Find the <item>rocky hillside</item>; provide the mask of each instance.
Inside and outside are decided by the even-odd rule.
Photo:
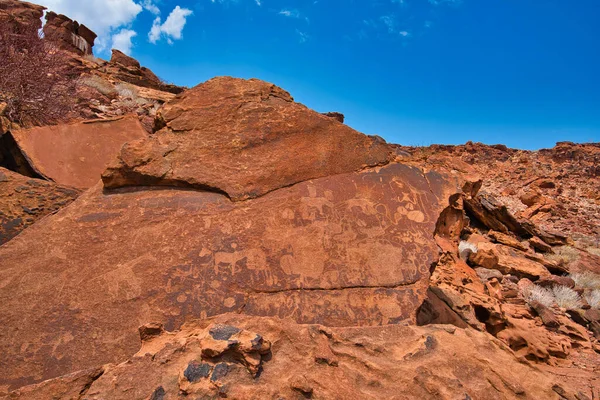
[[[351,129],[339,113],[320,114],[296,102],[289,92],[265,81],[218,77],[186,90],[164,84],[136,61],[116,51],[109,62],[89,57],[94,38],[87,29],[64,16],[49,13],[47,40],[57,40],[80,72],[80,114],[59,125],[27,127],[7,121],[0,137],[0,314],[4,329],[0,339],[0,399],[154,399],[198,398],[517,399],[600,399],[600,293],[599,144],[559,143],[554,149],[531,152],[471,143],[461,146],[402,147]],[[22,2],[0,0],[0,14],[20,23],[33,23],[41,8]],[[129,108],[132,86],[140,101]]]

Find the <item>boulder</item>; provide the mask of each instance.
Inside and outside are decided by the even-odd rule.
[[[529,248],[518,240],[511,236],[497,231],[490,230],[487,235],[495,242],[500,243],[513,248],[523,251],[527,251]]]
[[[140,63],[135,59],[131,57],[116,49],[112,49],[112,53],[110,63],[118,63],[126,67],[134,68],[139,69],[141,68]]]
[[[5,243],[38,220],[53,213],[69,204],[79,195],[80,191],[76,189],[58,185],[52,182],[27,177],[0,167],[0,197],[2,201],[0,205],[0,245]]]
[[[575,399],[575,393],[590,393],[590,385],[597,384],[598,378],[592,370],[575,376],[535,368],[526,363],[519,363],[503,344],[484,333],[442,325],[422,327],[392,325],[380,327],[345,328],[327,328],[317,325],[296,325],[293,321],[227,314],[209,320],[194,322],[173,333],[165,332],[147,342],[142,342],[141,349],[125,363],[104,366],[100,375],[95,377],[89,372],[51,380],[13,392],[7,398],[11,400],[38,398],[69,398],[64,394],[75,393],[75,398],[96,399],[115,399],[219,398],[247,399],[262,398],[349,398],[373,399],[392,398],[415,399],[441,398],[448,399],[482,399],[555,398],[558,389],[564,398]],[[228,339],[215,338],[215,332],[227,332]],[[259,365],[261,372],[258,378],[253,373],[252,365]],[[73,388],[65,388],[65,382],[72,382]]]
[[[520,278],[528,278],[534,281],[544,277],[550,277],[550,273],[546,267],[541,263],[530,259],[526,257],[525,253],[504,245],[485,243],[480,242],[477,253],[471,254],[468,261],[477,266],[490,269],[495,269],[506,275],[510,274]]]
[[[161,185],[206,189],[225,194],[233,200],[255,198],[271,191],[309,179],[355,171],[388,163],[392,157],[392,149],[380,140],[363,135],[347,126],[296,103],[288,93],[273,85],[259,80],[245,80],[225,77],[213,79],[179,95],[160,110],[163,128],[147,140],[127,143],[123,148],[117,162],[113,163],[103,175],[104,187],[111,189],[126,186]]]
[[[59,184],[85,189],[89,188],[98,182],[109,161],[115,157],[126,141],[144,138],[148,135],[136,117],[127,117],[109,120],[97,120],[80,123],[52,126],[38,127],[26,130],[15,130],[10,133],[32,168],[40,175]]]
[[[325,112],[327,113],[323,113],[323,115],[330,117],[337,120],[342,123],[344,123],[345,118],[344,114],[337,112]]]
[[[552,247],[537,237],[533,237],[529,239],[529,243],[534,249],[543,253],[547,253],[552,254],[555,252],[552,249]]]

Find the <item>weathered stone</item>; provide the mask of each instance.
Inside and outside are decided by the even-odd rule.
[[[499,260],[499,256],[494,252],[493,248],[479,248],[477,252],[469,254],[469,262],[473,265],[489,269],[496,269],[498,265]]]
[[[425,298],[430,267],[439,255],[434,235],[437,217],[448,200],[443,177],[433,172],[424,175],[421,171],[398,163],[381,168],[317,179],[277,190],[252,201],[233,202],[218,193],[184,190],[125,190],[106,194],[100,184],[80,197],[76,207],[69,207],[39,223],[0,248],[0,280],[6,284],[0,292],[0,319],[3,323],[1,363],[7,367],[1,384],[15,385],[46,379],[69,371],[123,359],[135,351],[139,340],[138,326],[147,321],[161,322],[168,331],[190,319],[236,310],[249,314],[287,317],[303,323],[319,323],[332,326],[390,324],[416,320],[416,313]],[[29,350],[26,360],[15,357],[26,342]],[[13,266],[26,264],[29,271],[26,275]],[[45,363],[51,353],[58,357],[51,363]],[[68,337],[70,346],[60,346]],[[33,318],[22,319],[24,312]]]
[[[118,63],[126,67],[129,67],[139,69],[141,68],[140,63],[135,59],[131,57],[116,49],[112,49],[112,54],[110,62],[114,63]]]
[[[337,112],[328,112],[322,114],[324,115],[337,120],[343,124],[345,119],[344,114]]]
[[[201,363],[193,361],[189,363],[186,369],[183,374],[188,381],[193,383],[203,378],[207,378],[210,374],[212,369],[211,365],[205,363]]]
[[[227,194],[233,201],[257,197],[274,190],[310,179],[360,170],[366,167],[386,164],[392,158],[392,150],[385,143],[361,134],[346,126],[294,102],[291,96],[280,88],[262,81],[227,78],[215,78],[181,94],[162,108],[161,113],[165,127],[147,140],[127,143],[123,148],[117,162],[111,165],[103,175],[104,186],[111,189],[126,186],[160,185],[189,187],[216,191]]]
[[[42,28],[42,24],[41,19],[46,8],[42,6],[23,1],[11,0],[0,0],[0,23],[9,23],[17,30],[30,29],[36,31]]]
[[[527,251],[528,247],[523,244],[518,240],[511,236],[497,231],[490,230],[487,235],[494,241],[519,250],[523,251]]]
[[[529,239],[529,243],[534,249],[539,251],[543,253],[548,253],[552,254],[554,253],[551,246],[547,244],[543,241],[537,237],[533,237]]]
[[[543,277],[549,277],[550,275],[549,271],[541,264],[524,258],[517,255],[503,254],[499,254],[498,263],[496,268],[504,274],[511,274],[521,278],[526,277],[533,280],[537,280]]]
[[[487,281],[493,278],[501,279],[503,275],[500,271],[493,269],[484,268],[480,267],[476,267],[478,268],[474,268],[477,274],[483,281]]]
[[[557,328],[560,324],[554,313],[547,307],[540,303],[536,301],[531,301],[530,305],[535,311],[542,320],[544,325],[550,328]]]
[[[17,130],[10,133],[34,170],[42,176],[63,185],[86,189],[97,183],[107,165],[119,152],[124,143],[130,140],[140,139],[148,136],[136,117],[128,117],[109,121],[101,120],[63,125],[40,127],[24,130]]]
[[[537,285],[548,288],[551,288],[555,286],[565,286],[571,288],[575,288],[575,282],[570,278],[566,276],[557,276],[551,275],[553,276],[549,276],[539,279],[536,283]]]
[[[113,400],[148,399],[160,387],[166,398],[181,396],[194,399],[224,397],[237,399],[266,398],[297,398],[352,399],[358,397],[368,399],[398,398],[417,399],[439,398],[456,399],[489,399],[493,400],[525,398],[554,399],[557,395],[554,389],[559,381],[562,394],[574,399],[574,393],[587,393],[600,379],[592,370],[573,375],[547,369],[542,370],[516,360],[513,353],[506,350],[506,346],[485,333],[441,325],[422,327],[391,325],[379,327],[330,328],[328,335],[323,334],[320,326],[295,324],[288,320],[227,314],[208,322],[201,321],[171,334],[163,334],[151,347],[143,348],[126,362],[111,366],[84,391],[84,398],[91,400],[109,399]],[[201,377],[192,384],[180,373],[190,366],[190,360],[199,360],[201,356],[196,340],[207,336],[209,322],[239,327],[243,330],[256,332],[278,344],[258,379],[247,373],[235,359],[215,362],[199,361],[194,363],[209,363],[214,367],[211,376],[214,381]],[[325,346],[341,355],[339,367],[315,363]],[[173,347],[179,348],[169,363],[154,363],[153,357]],[[29,397],[15,393],[11,395],[10,400],[47,398],[39,395],[53,392],[40,392],[27,388]],[[542,357],[548,343],[536,343]],[[43,383],[48,388],[54,387],[56,379]],[[514,337],[522,332],[513,330]]]
[[[506,275],[510,274],[520,278],[525,277],[534,280],[540,279],[542,277],[549,277],[550,273],[543,264],[526,258],[524,253],[506,246],[486,243],[479,243],[478,253],[470,255],[469,260],[472,264],[485,268],[495,269]]]
[[[158,323],[150,323],[143,325],[138,328],[140,339],[142,342],[150,340],[155,337],[158,336],[164,332],[164,328],[162,324]]]
[[[0,167],[0,197],[2,201],[0,205],[0,246],[40,219],[66,206],[76,199],[81,194],[79,190],[42,180],[27,177]]]

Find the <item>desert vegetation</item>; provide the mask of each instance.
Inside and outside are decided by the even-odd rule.
[[[51,43],[42,39],[37,30],[8,20],[0,23],[0,103],[4,103],[4,115],[13,122],[23,125],[37,125],[54,123],[67,119],[74,106],[77,73],[69,63],[68,58],[64,53]]]

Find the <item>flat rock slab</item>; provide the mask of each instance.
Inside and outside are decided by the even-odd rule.
[[[148,135],[136,117],[126,117],[121,119],[106,121],[94,121],[64,125],[38,127],[26,130],[16,130],[11,132],[17,144],[34,170],[42,176],[59,184],[85,189],[92,187],[98,182],[109,161],[116,157],[125,142],[147,137]]]
[[[132,142],[124,146],[117,162],[113,163],[102,176],[107,188],[147,185],[179,186],[220,191],[234,200],[254,198],[274,190],[310,179],[359,170],[363,168],[386,164],[392,157],[392,149],[381,139],[364,135],[334,119],[316,112],[294,101],[288,93],[272,84],[255,79],[247,80],[225,77],[212,79],[180,94],[160,110],[164,127],[147,140]]]
[[[55,398],[78,398],[102,400],[213,398],[252,399],[448,399],[555,399],[559,390],[567,399],[590,398],[600,381],[593,371],[584,371],[578,375],[561,373],[559,369],[542,371],[528,364],[518,362],[507,346],[485,333],[443,325],[421,327],[392,325],[375,327],[327,328],[317,325],[299,325],[289,320],[228,314],[211,319],[195,322],[174,333],[163,332],[142,343],[142,349],[125,363],[80,372],[20,389],[8,395],[7,400],[21,400]],[[227,342],[210,339],[210,331],[220,326],[237,328],[236,342],[241,344],[229,351],[237,357],[219,355]],[[260,377],[252,374],[254,365],[260,366]],[[247,346],[252,337],[257,345]]]
[[[0,245],[5,243],[26,228],[45,216],[59,210],[72,202],[80,194],[79,190],[39,179],[35,179],[21,175],[0,167],[0,214]]]
[[[234,202],[222,194],[170,188],[124,189],[117,193],[106,192],[99,183],[68,207],[32,227],[0,248],[0,319],[4,325],[0,341],[0,364],[4,366],[0,384],[15,387],[110,362],[121,361],[138,351],[138,326],[153,321],[163,323],[167,329],[176,329],[187,320],[235,311],[254,315],[288,317],[302,323],[318,323],[331,326],[379,325],[415,321],[416,312],[426,295],[430,267],[440,254],[433,237],[438,215],[447,204],[447,182],[436,173],[423,174],[420,169],[392,163],[385,167],[312,180],[284,188],[250,201]]]

